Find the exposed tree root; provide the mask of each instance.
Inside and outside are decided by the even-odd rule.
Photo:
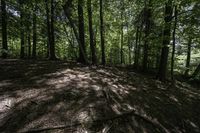
[[[97,120],[95,120],[90,124],[99,123],[104,123],[108,121],[113,121],[117,119],[119,119],[129,116],[134,116],[138,117],[146,122],[151,124],[162,131],[164,133],[169,133],[171,132],[167,129],[161,124],[160,123],[145,116],[141,115],[140,114],[133,110],[134,111],[132,111],[118,115],[114,116],[114,117]],[[20,133],[36,133],[50,130],[65,129],[71,129],[73,127],[77,127],[85,124],[89,124],[87,123],[83,123],[79,122],[77,123],[76,123],[68,125],[64,125],[60,126],[50,127],[39,129],[33,129],[23,132]]]

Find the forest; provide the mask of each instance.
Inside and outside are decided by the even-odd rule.
[[[0,132],[5,133],[99,133],[200,133],[200,88],[200,0],[0,0],[0,104]]]

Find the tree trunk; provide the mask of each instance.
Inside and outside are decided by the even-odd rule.
[[[23,2],[21,0],[19,1],[20,7],[20,35],[21,43],[20,54],[20,58],[23,59],[25,55],[25,47],[24,32],[24,19],[23,6]]]
[[[30,26],[27,27],[28,33],[27,37],[28,36],[27,38],[28,44],[28,57],[30,60],[31,56],[31,37],[30,30]]]
[[[7,17],[6,13],[7,15],[6,10],[6,4],[5,0],[1,0],[1,5],[2,17],[1,15],[2,19],[2,58],[7,58],[8,54],[7,55],[8,51],[7,38],[7,22],[6,17],[7,19],[6,15]]]
[[[94,43],[93,28],[92,17],[92,13],[91,0],[87,0],[88,15],[89,28],[90,40],[90,46],[92,57],[92,64],[96,64],[97,63],[96,54],[96,49]]]
[[[143,65],[143,71],[146,71],[147,70],[148,60],[149,45],[148,43],[149,39],[148,39],[150,31],[150,26],[151,12],[151,0],[149,0],[149,4],[147,6],[146,4],[144,9],[145,23],[145,36],[144,41],[145,39],[144,44],[144,48],[143,53],[144,57],[143,58],[143,62],[142,67]]]
[[[173,11],[172,4],[172,0],[168,0],[167,4],[166,2],[165,13],[165,21],[164,30],[163,37],[162,48],[161,57],[159,69],[158,75],[158,79],[161,81],[165,81],[166,80],[166,76],[168,61],[169,46],[168,46],[170,43],[171,26],[172,12]]]
[[[102,65],[105,65],[106,64],[105,55],[105,46],[104,42],[105,44],[104,35],[104,26],[103,11],[103,0],[100,0],[100,29],[101,43],[101,48],[102,58],[101,56],[102,60]]]
[[[127,37],[128,41],[128,53],[129,61],[129,65],[131,65],[131,59],[132,61],[131,52],[132,44],[130,42],[130,38],[129,34],[128,35],[128,39]],[[127,26],[127,32],[128,34],[129,32],[129,26]]]
[[[32,52],[32,58],[35,59],[36,57],[36,50],[37,36],[37,20],[36,15],[37,7],[37,3],[35,3],[33,11],[33,45],[32,49],[33,47]]]
[[[123,47],[124,43],[123,45],[124,41],[123,39],[124,39],[123,25],[122,23],[121,28],[121,46],[120,51],[121,49],[120,53],[121,57],[121,64],[125,63],[124,62],[123,57]]]
[[[55,43],[54,28],[54,0],[51,0],[51,17],[50,30],[51,28],[50,32],[51,30],[50,35],[51,35],[50,38],[51,38],[50,45],[50,55],[49,59],[51,60],[55,60],[56,59],[55,52]]]
[[[83,7],[83,0],[78,0],[78,15],[79,27],[78,25],[79,31],[79,37],[80,41],[79,52],[79,61],[84,64],[86,63],[86,59],[84,57],[84,53],[86,53],[85,44],[85,35],[84,22]],[[81,49],[82,46],[82,51]]]
[[[49,3],[48,5],[49,0],[45,0],[46,15],[46,23],[47,37],[47,43],[46,47],[47,45],[47,50],[46,57],[48,58],[49,57],[50,59],[50,47],[51,37],[51,33],[50,29],[51,31],[50,24],[49,9]]]
[[[94,39],[94,45],[96,49],[97,39],[98,26],[95,26],[94,30],[93,34],[94,33],[93,37]],[[98,63],[98,58],[97,61]],[[96,55],[96,57],[97,57],[97,56]]]
[[[135,52],[134,55],[135,53],[134,64],[135,68],[139,67],[138,66],[138,53],[139,55],[138,51],[138,47],[139,35],[139,26],[137,26],[136,37],[136,39],[134,51]]]
[[[121,63],[122,65],[124,63],[123,58],[123,48],[124,42],[124,38],[123,25],[124,25],[123,22],[123,14],[124,10],[123,12],[124,8],[124,5],[123,7],[124,3],[122,1],[121,4],[122,5],[121,12],[121,22],[122,20],[121,25],[121,46],[120,51],[121,49],[120,53],[121,59],[120,57],[121,61],[120,59]]]
[[[177,20],[178,11],[177,10],[177,6],[175,6],[175,12],[174,10],[175,19],[173,33],[173,41],[172,50],[171,65],[171,78],[173,82],[174,80],[174,62],[175,50],[176,38],[176,34]]]
[[[45,0],[46,12],[46,18],[47,32],[47,54],[46,52],[47,56],[45,57],[50,57],[50,49],[51,37],[51,33],[50,29],[51,31],[50,23],[49,10],[49,6],[48,1],[50,0]]]
[[[142,23],[139,28],[139,25],[138,28],[138,32],[137,30],[138,34],[137,32],[138,35],[135,36],[138,36],[137,39],[138,37],[137,42],[137,47],[135,53],[136,51],[135,60],[135,68],[138,69],[140,64],[139,63],[140,59],[139,61],[140,57],[140,54],[141,44],[142,30],[141,32],[142,28]]]
[[[188,77],[189,76],[189,72],[190,68],[189,70],[190,66],[191,54],[191,49],[192,39],[193,38],[189,37],[188,45],[187,52],[186,66],[185,75],[184,73],[185,77]]]
[[[161,56],[160,55],[160,51],[159,53],[160,49],[160,48],[155,49],[157,50],[156,57],[156,64],[155,62],[156,69],[159,69],[160,61]]]

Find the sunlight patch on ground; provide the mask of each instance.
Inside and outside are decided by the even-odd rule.
[[[98,72],[110,75],[110,73],[102,69],[100,69],[96,71]]]
[[[0,127],[2,123],[3,125],[4,121],[3,121],[6,116],[9,115],[9,111],[10,112],[12,107],[13,107],[15,103],[15,99],[13,98],[6,98],[0,101]]]
[[[37,89],[33,89],[33,88],[31,89],[23,90],[19,90],[15,92],[17,97],[16,99],[15,97],[15,102],[20,103],[20,102],[24,103],[29,101],[32,100],[41,99],[39,98],[44,97],[43,93],[45,93],[46,89],[41,89],[43,88]]]
[[[54,85],[57,89],[65,87],[69,85],[69,86],[73,86],[79,88],[87,88],[93,84],[96,83],[96,80],[94,80],[95,75],[94,77],[91,77],[91,74],[84,72],[76,70],[68,69],[64,70],[63,71],[54,73],[52,76],[54,75],[54,77],[49,79],[45,82],[48,85]],[[100,80],[106,80],[102,82],[109,82],[110,80],[108,81],[103,78],[103,79]],[[101,78],[97,76],[96,76],[97,79]],[[48,76],[50,76],[49,74]]]
[[[13,106],[14,102],[14,98],[7,98],[0,101],[0,113],[4,112],[8,109],[9,109]]]
[[[87,111],[81,111],[83,112],[79,112],[76,117],[79,122],[83,123],[90,122],[91,121],[91,117],[89,116],[89,112]]]
[[[100,86],[96,85],[91,85],[92,88],[96,91],[97,91],[101,90]]]

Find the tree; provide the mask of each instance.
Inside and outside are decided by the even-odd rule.
[[[46,15],[46,21],[47,35],[47,57],[51,56],[50,55],[50,50],[51,36],[51,30],[50,23],[49,10],[49,6],[48,1],[50,0],[45,0]]]
[[[33,8],[33,45],[32,49],[33,47],[32,52],[32,58],[36,58],[36,50],[37,36],[37,18],[36,17],[37,5],[36,0]]]
[[[122,7],[121,8],[121,12],[120,10],[121,14],[120,12],[121,16],[121,22],[122,20],[121,24],[120,28],[121,26],[121,48],[119,49],[121,49],[120,53],[121,57],[120,60],[122,65],[123,63],[123,52],[124,38],[124,30],[123,32],[124,28],[124,21],[123,23],[124,15],[123,17],[124,13],[124,3],[122,1],[120,2]]]
[[[54,0],[51,0],[51,17],[50,20],[51,18],[50,26],[50,30],[51,28],[50,32],[51,30],[50,35],[51,39],[50,44],[50,52],[49,59],[51,60],[55,60],[56,59],[55,52],[55,43],[54,28],[54,9],[55,11],[54,7],[55,9],[54,4]]]
[[[105,47],[104,32],[104,26],[103,11],[103,0],[100,0],[100,33],[101,47],[101,55],[102,65],[105,65],[106,64],[105,55]]]
[[[140,23],[140,20],[137,24],[136,29],[136,35],[135,48],[135,52],[134,65],[137,70],[139,67],[139,60],[140,54],[141,44],[142,30],[142,23]]]
[[[172,0],[168,0],[167,4],[166,2],[165,11],[165,20],[164,18],[165,22],[164,27],[163,38],[162,47],[161,56],[159,69],[158,74],[158,79],[162,81],[165,81],[166,80],[166,76],[168,61],[169,46],[168,46],[170,43],[171,26],[172,14],[173,10],[172,5]]]
[[[189,76],[190,65],[191,55],[191,49],[192,39],[193,38],[189,37],[187,48],[187,53],[186,66],[185,65],[186,69],[184,74],[186,78],[187,77]]]
[[[28,49],[28,58],[31,58],[31,33],[29,32],[30,30],[30,26],[28,24],[27,29],[28,32],[27,35]]]
[[[24,4],[22,0],[19,0],[20,12],[20,36],[21,44],[20,53],[20,57],[22,60],[25,56],[25,45],[24,34],[25,34],[24,31],[25,33],[24,24],[24,13],[23,8],[24,10]]]
[[[96,50],[94,42],[93,29],[92,14],[91,0],[87,0],[88,15],[88,19],[89,25],[88,23],[89,27],[90,41],[90,47],[92,55],[92,64],[96,64],[97,63],[96,54]]]
[[[134,55],[135,53],[134,64],[135,68],[139,67],[138,66],[138,62],[139,52],[138,44],[139,38],[139,28],[141,28],[137,25],[136,33],[136,37],[134,38],[136,38],[135,42]]]
[[[144,31],[145,29],[144,33],[145,31],[144,45],[143,56],[144,54],[143,61],[143,71],[146,71],[147,70],[148,60],[149,47],[148,40],[149,42],[148,38],[150,33],[150,29],[151,13],[151,0],[149,0],[148,6],[145,1],[144,16],[145,18],[144,19],[145,27]]]
[[[7,14],[6,11],[6,4],[5,0],[1,0],[1,8],[2,14],[1,12],[2,16],[1,14],[2,22],[2,58],[7,58],[8,54],[7,55],[8,51],[7,36],[7,22],[6,17],[7,19],[6,14]]]
[[[84,57],[84,53],[86,53],[85,44],[85,34],[84,23],[83,8],[83,0],[78,0],[78,15],[79,27],[78,25],[79,31],[79,37],[80,41],[79,52],[79,61],[84,64],[86,63],[86,59]]]
[[[177,23],[177,19],[178,15],[177,17],[178,13],[177,6],[175,6],[174,14],[175,16],[174,26],[173,33],[173,41],[172,50],[171,65],[171,78],[173,82],[174,80],[174,61],[175,51],[176,37],[175,39],[176,33]]]

